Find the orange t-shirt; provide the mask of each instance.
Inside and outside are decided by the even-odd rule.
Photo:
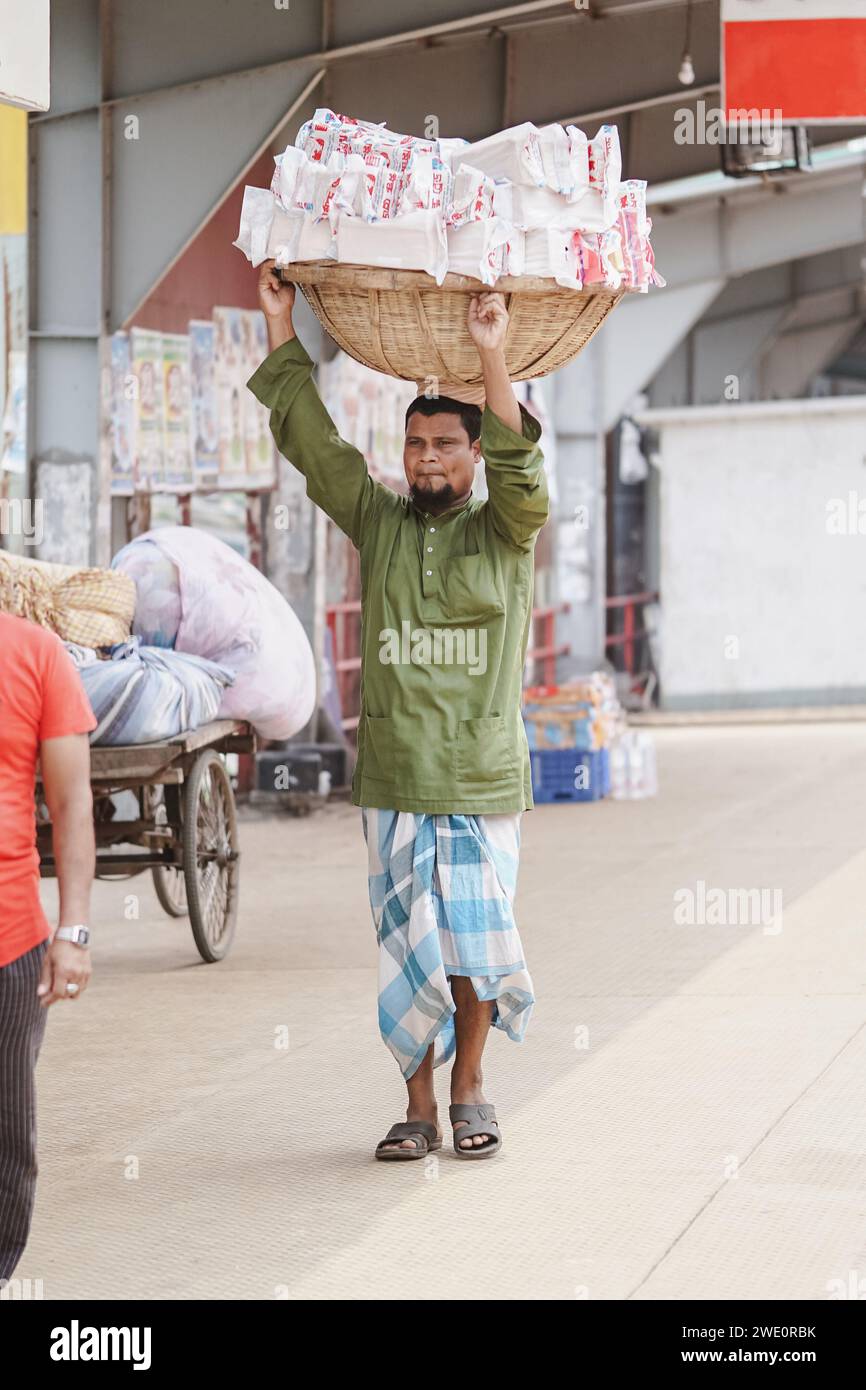
[[[48,739],[89,732],[97,725],[78,672],[58,636],[24,619],[0,613],[0,968],[32,949],[51,934],[41,905],[39,893],[39,858],[36,846],[34,786],[40,744]]]

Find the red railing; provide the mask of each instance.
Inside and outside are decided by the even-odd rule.
[[[328,605],[326,609],[326,620],[332,636],[332,649],[341,709],[357,708],[357,684],[354,677],[361,667],[359,649],[359,624],[349,619],[360,619],[361,606],[360,599]],[[527,649],[527,662],[542,662],[542,682],[533,677],[533,683],[556,684],[556,659],[570,652],[570,644],[555,642],[555,623],[558,615],[569,611],[569,604],[562,603],[533,609],[531,645]],[[359,721],[359,714],[343,715],[342,724],[343,731],[355,730]]]
[[[645,626],[637,630],[635,615],[636,608],[658,601],[658,592],[644,592],[636,594],[608,597],[605,602],[606,610],[623,610],[622,632],[609,634],[605,637],[605,650],[619,646],[623,646],[623,658],[625,669],[632,676],[635,672],[635,645],[653,634]]]

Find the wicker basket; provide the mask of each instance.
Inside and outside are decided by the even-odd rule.
[[[491,288],[470,277],[449,273],[440,288],[426,272],[310,261],[279,268],[281,279],[298,284],[324,329],[344,351],[363,364],[391,376],[421,383],[435,375],[441,394],[477,395],[482,381],[478,354],[467,330],[468,297]],[[583,349],[624,294],[623,290],[575,291],[563,288],[550,278],[503,277],[492,288],[505,294],[510,318],[505,348],[510,378],[516,381],[545,375],[569,362]]]

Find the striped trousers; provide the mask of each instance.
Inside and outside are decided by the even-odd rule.
[[[36,993],[47,943],[42,943],[17,959],[0,968],[0,1281],[12,1275],[26,1244],[33,1210],[37,1174],[35,1068],[45,1029],[46,1011],[40,1004]]]

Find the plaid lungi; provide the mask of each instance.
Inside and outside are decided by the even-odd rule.
[[[448,976],[470,976],[479,1000],[494,1001],[492,1024],[517,1042],[523,1038],[534,1001],[532,982],[526,968],[513,908],[519,858],[520,813],[488,815],[432,815],[362,807],[362,819],[368,848],[370,901],[379,945],[379,1023],[382,1036],[408,1080],[423,1060],[432,1042],[434,1067],[448,1061],[455,1051],[454,1006]]]

